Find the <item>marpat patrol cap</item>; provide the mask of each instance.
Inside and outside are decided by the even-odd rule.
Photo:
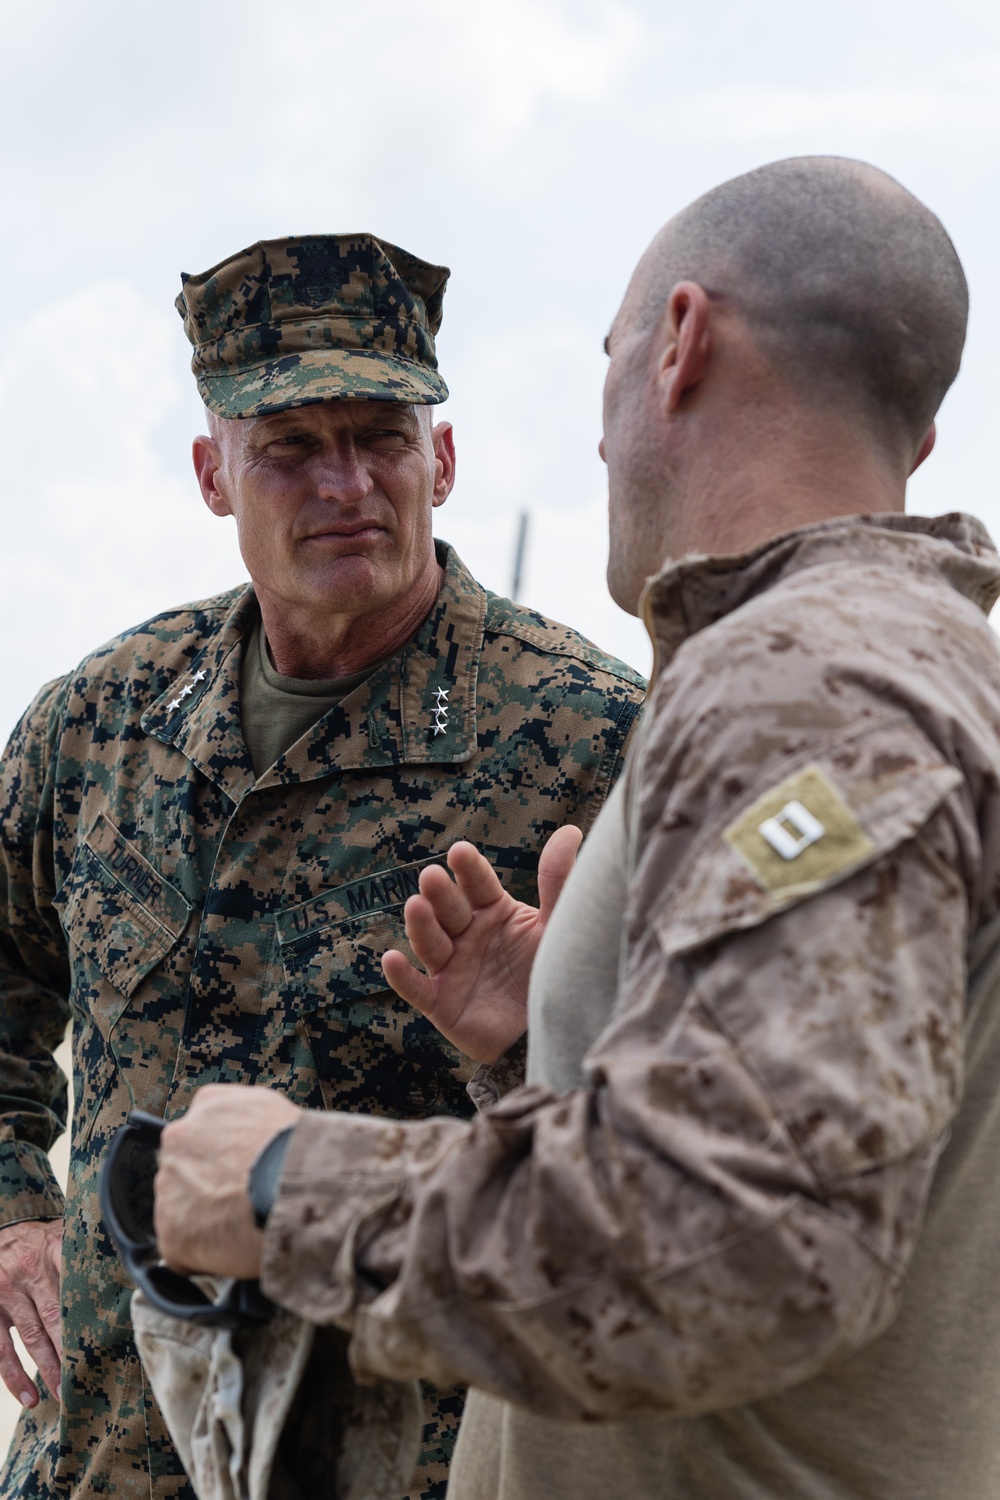
[[[449,273],[367,233],[290,237],[258,242],[199,275],[182,274],[182,290],[175,302],[194,350],[192,366],[204,405],[224,418],[239,419],[336,398],[370,399],[423,405],[444,402],[449,391],[438,373],[434,339],[441,324],[443,296]]]

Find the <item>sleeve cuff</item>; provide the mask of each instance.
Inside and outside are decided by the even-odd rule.
[[[527,1060],[527,1032],[510,1047],[510,1048],[491,1064],[482,1064],[467,1083],[466,1090],[477,1110],[481,1112],[498,1102],[503,1097],[526,1082]]]
[[[411,1174],[432,1170],[467,1128],[465,1121],[442,1119],[403,1123],[363,1116],[308,1112],[294,1129],[275,1200],[265,1228],[261,1272],[261,1288],[273,1301],[311,1322],[352,1328],[356,1308],[374,1299],[396,1275],[395,1256],[404,1249],[406,1213],[398,1213]],[[363,1231],[378,1217],[381,1230],[378,1263],[361,1264],[369,1236]]]
[[[66,1200],[52,1170],[47,1153],[37,1146],[28,1143],[8,1140],[0,1143],[0,1229],[20,1222],[63,1218]]]

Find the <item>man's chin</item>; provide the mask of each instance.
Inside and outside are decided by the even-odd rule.
[[[310,569],[307,577],[303,581],[305,591],[321,612],[365,613],[386,603],[394,597],[392,581],[371,556],[352,554],[331,559],[321,568]]]
[[[612,599],[623,611],[635,617],[639,616],[639,601],[642,589],[642,582],[637,586],[633,577],[625,574],[615,559],[610,558],[606,575],[608,589]]]

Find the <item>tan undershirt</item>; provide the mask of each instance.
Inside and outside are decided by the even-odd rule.
[[[241,668],[240,711],[242,729],[256,779],[267,770],[332,708],[345,698],[377,669],[378,663],[350,676],[330,679],[300,679],[279,674],[271,661],[262,620],[258,614],[257,622],[246,644]]]

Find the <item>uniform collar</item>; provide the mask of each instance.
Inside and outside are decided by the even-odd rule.
[[[459,764],[471,758],[477,746],[476,693],[488,596],[451,548],[440,542],[435,545],[445,578],[432,610],[412,640],[317,722],[313,729],[255,783],[258,788],[322,778],[335,771],[384,767],[400,764]],[[219,631],[192,660],[188,669],[142,714],[142,727],[148,734],[181,750],[208,778],[237,802],[255,784],[239,718],[240,667],[244,642],[249,638],[256,612],[254,593],[249,587],[239,595],[221,623]]]
[[[670,564],[646,582],[639,608],[653,643],[655,658],[653,679],[688,637],[711,625],[791,575],[808,568],[837,563],[881,564],[919,574],[937,576],[988,613],[1000,594],[1000,560],[987,530],[978,519],[958,512],[932,518],[896,514],[840,517],[791,531],[739,556],[692,556]]]

